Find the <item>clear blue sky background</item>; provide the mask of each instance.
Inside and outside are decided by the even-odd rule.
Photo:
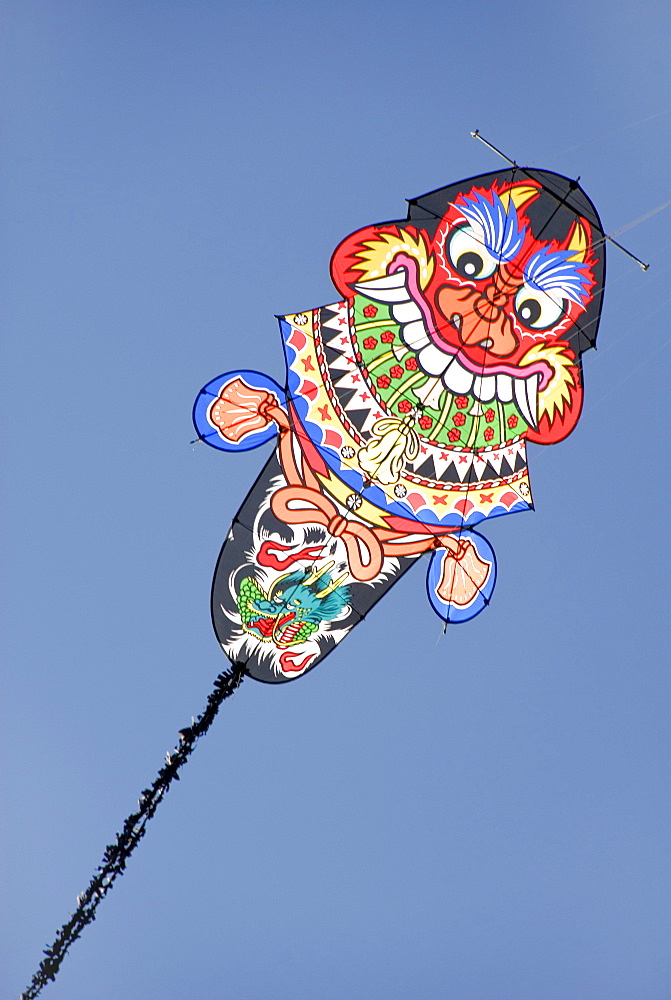
[[[3,201],[6,289],[3,390],[4,513],[3,877],[2,996],[19,994],[122,821],[225,665],[208,621],[210,577],[230,520],[268,451],[230,457],[190,443],[192,398],[203,383],[228,368],[257,366],[282,379],[281,348],[274,315],[333,301],[328,257],[341,237],[365,224],[404,215],[406,198],[502,164],[469,134],[475,127],[521,162],[578,176],[612,232],[669,199],[669,5],[663,0],[542,3],[260,2],[84,0],[4,0],[6,162]],[[223,712],[160,809],[125,874],[44,995],[54,1000],[665,1000],[670,996],[668,524],[670,210],[623,234],[622,241],[653,265],[647,273],[612,251],[598,351],[585,356],[586,407],[571,439],[530,457],[537,512],[499,519],[485,530],[498,555],[500,581],[485,614],[442,635],[416,567],[330,658],[302,680],[275,688],[247,681]]]

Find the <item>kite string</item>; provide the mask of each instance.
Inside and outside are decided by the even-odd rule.
[[[146,832],[146,825],[158,808],[173,780],[179,780],[178,771],[186,762],[200,737],[206,734],[215,718],[222,702],[236,691],[244,677],[244,664],[235,661],[230,670],[222,671],[216,679],[204,710],[190,725],[179,731],[179,744],[165,755],[166,761],[150,788],[144,789],[138,801],[139,809],[128,816],[114,841],[105,848],[102,861],[86,889],[77,896],[77,908],[66,923],[59,929],[52,945],[44,949],[44,956],[29,986],[20,996],[20,1000],[33,1000],[47,983],[54,980],[69,948],[80,935],[85,926],[95,920],[97,906],[112,887],[117,877],[123,874],[130,855]]]
[[[651,360],[668,347],[671,342],[671,336],[646,354],[638,364],[628,370],[623,379],[609,388],[597,399],[593,401],[583,409],[583,416],[589,414],[602,404],[605,399],[620,388],[637,372],[646,366]],[[608,353],[611,349],[623,340],[625,336],[629,336],[638,329],[644,326],[652,316],[668,305],[671,300],[671,296],[667,298],[652,310],[644,314],[638,322],[605,348],[599,352],[601,357]],[[548,449],[539,445],[534,460],[535,467],[546,460]]]
[[[608,235],[608,239],[619,235],[637,226],[641,223],[652,217],[671,206],[671,199],[670,199],[651,210],[634,220],[622,226]]]
[[[656,119],[670,113],[671,109],[665,109],[661,111],[634,122],[616,128],[592,137],[570,147],[565,148],[550,154],[547,158],[548,160],[578,149],[595,142],[600,141],[611,136]]]

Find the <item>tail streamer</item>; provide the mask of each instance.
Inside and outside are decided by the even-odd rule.
[[[106,847],[102,860],[88,886],[77,898],[77,908],[57,933],[53,944],[44,950],[44,956],[28,987],[21,995],[20,1000],[33,1000],[48,982],[55,979],[66,953],[85,927],[95,919],[97,906],[110,890],[118,876],[123,875],[129,857],[146,832],[146,827],[174,780],[179,780],[179,771],[186,762],[200,737],[206,734],[215,718],[222,702],[236,692],[244,677],[244,664],[234,663],[230,670],[222,671],[216,679],[204,710],[191,724],[179,731],[179,743],[173,750],[166,753],[166,762],[149,788],[143,790],[138,801],[139,809],[128,816],[114,842]]]

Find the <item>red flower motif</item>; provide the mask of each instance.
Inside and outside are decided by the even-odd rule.
[[[460,439],[461,433],[457,428],[451,428],[448,432],[448,439],[453,442],[454,442]]]
[[[490,409],[486,410],[484,415],[486,422],[491,423],[495,418],[495,412],[492,408],[488,408]]]
[[[487,427],[484,431],[484,439],[487,441],[491,441],[494,436],[494,431],[492,427]]]
[[[433,422],[432,418],[426,415],[419,418],[419,424],[422,429],[427,430],[432,426]]]
[[[399,379],[403,374],[403,370],[400,365],[393,365],[390,370],[390,375],[394,378]]]
[[[394,335],[392,331],[385,331],[381,334],[380,338],[383,343],[388,344],[392,343],[394,339]]]
[[[468,398],[464,396],[459,396],[455,398],[455,403],[458,409],[465,409],[468,405]]]
[[[368,336],[363,341],[363,347],[367,350],[373,350],[377,345],[377,340],[373,337]]]
[[[518,417],[514,414],[508,417],[507,422],[509,428],[513,429],[517,427],[518,421]]]
[[[453,417],[453,423],[458,426],[463,426],[466,421],[466,416],[461,412],[457,412]]]
[[[385,389],[389,387],[390,383],[390,379],[387,375],[383,375],[377,378],[377,387]]]
[[[377,314],[378,310],[376,306],[372,305],[367,305],[363,310],[363,315],[367,318],[374,318]]]
[[[403,399],[398,404],[398,411],[402,413],[408,413],[412,409],[412,405],[409,400]]]
[[[410,357],[405,362],[405,366],[406,370],[410,371],[414,371],[418,369],[418,363],[416,357]]]

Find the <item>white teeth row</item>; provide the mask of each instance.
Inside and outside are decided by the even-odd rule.
[[[526,378],[514,378],[506,374],[488,375],[477,375],[466,369],[457,358],[446,354],[430,342],[418,352],[418,361],[423,371],[435,378],[440,378],[444,386],[455,395],[471,395],[477,400],[484,403],[497,399],[503,403],[511,402],[513,398],[525,421],[535,429],[537,425],[537,404],[539,376],[535,374]]]
[[[407,270],[400,267],[395,273],[354,285],[355,290],[373,300],[389,304],[392,317],[401,327],[401,338],[407,347],[418,353],[418,360],[424,372],[435,378],[441,378],[443,385],[454,395],[471,395],[481,402],[490,402],[496,398],[503,403],[514,401],[526,422],[533,428],[537,428],[537,404],[539,375],[533,375],[526,378],[516,378],[503,374],[483,376],[475,375],[462,366],[456,357],[446,354],[433,344],[426,330],[423,315],[419,307],[412,299],[407,288]]]

